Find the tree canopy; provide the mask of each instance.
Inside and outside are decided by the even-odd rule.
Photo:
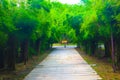
[[[23,62],[26,64],[29,55],[38,55],[39,53],[44,51],[50,48],[50,46],[54,43],[59,43],[63,40],[68,40],[69,43],[77,43],[77,47],[82,47],[88,54],[92,55],[96,55],[96,53],[95,53],[98,48],[98,44],[103,44],[105,47],[105,55],[103,56],[109,57],[112,59],[114,72],[119,66],[120,68],[119,60],[120,62],[120,41],[119,43],[120,37],[120,1],[118,0],[87,0],[82,0],[83,4],[68,5],[70,4],[63,4],[59,2],[55,2],[48,0],[1,0],[0,3],[0,56],[1,54],[0,60],[1,58],[0,66],[1,68],[5,67],[5,64],[7,64],[7,68],[11,69],[15,69],[15,63],[19,62]],[[4,61],[6,62],[8,63],[4,63]],[[6,59],[7,61],[4,60]],[[11,59],[10,61],[8,60]]]

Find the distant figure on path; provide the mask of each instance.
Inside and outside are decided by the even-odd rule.
[[[67,40],[62,40],[62,44],[64,44],[64,47],[65,49],[68,42]]]

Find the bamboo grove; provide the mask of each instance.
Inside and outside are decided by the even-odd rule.
[[[120,1],[118,0],[82,0],[82,4],[70,5],[66,4],[62,4],[58,2],[53,2],[50,0],[0,0],[0,68],[4,68],[10,70],[15,70],[15,64],[20,63],[22,63],[26,64],[28,59],[33,56],[39,55],[50,48],[51,48],[52,44],[55,43],[61,42],[61,40],[66,39],[71,43],[77,43],[77,46],[84,49],[85,50],[87,54],[98,57],[105,57],[110,58],[110,59],[112,63],[113,70],[115,71],[120,68],[120,41],[119,43],[120,37]],[[100,56],[101,54],[97,52],[99,44],[103,44],[105,48],[104,47],[105,54],[101,56]]]

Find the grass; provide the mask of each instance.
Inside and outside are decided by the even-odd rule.
[[[4,71],[0,71],[0,80],[23,80],[28,73],[38,64],[42,61],[43,61],[43,59],[47,57],[50,52],[51,51],[48,51],[44,53],[39,55],[40,56],[35,56],[31,59],[28,60],[27,65],[22,64],[24,63],[16,64],[16,70],[11,72],[10,70],[10,72],[8,71],[2,70]]]
[[[84,53],[84,52],[79,49],[76,50],[80,53],[80,54],[87,62],[87,63],[91,65],[92,67],[98,74],[99,75],[102,77],[102,80],[120,80],[120,71],[118,71],[115,73],[114,73],[110,63],[107,59],[103,58],[105,59],[100,59],[93,56],[88,55]]]

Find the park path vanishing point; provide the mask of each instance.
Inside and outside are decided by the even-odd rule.
[[[97,74],[91,67],[91,66],[86,63],[86,62],[73,47],[61,48],[63,47],[58,47],[56,48],[50,53],[46,59],[45,59],[39,64],[26,76],[24,80],[101,80],[100,76],[98,75]]]

